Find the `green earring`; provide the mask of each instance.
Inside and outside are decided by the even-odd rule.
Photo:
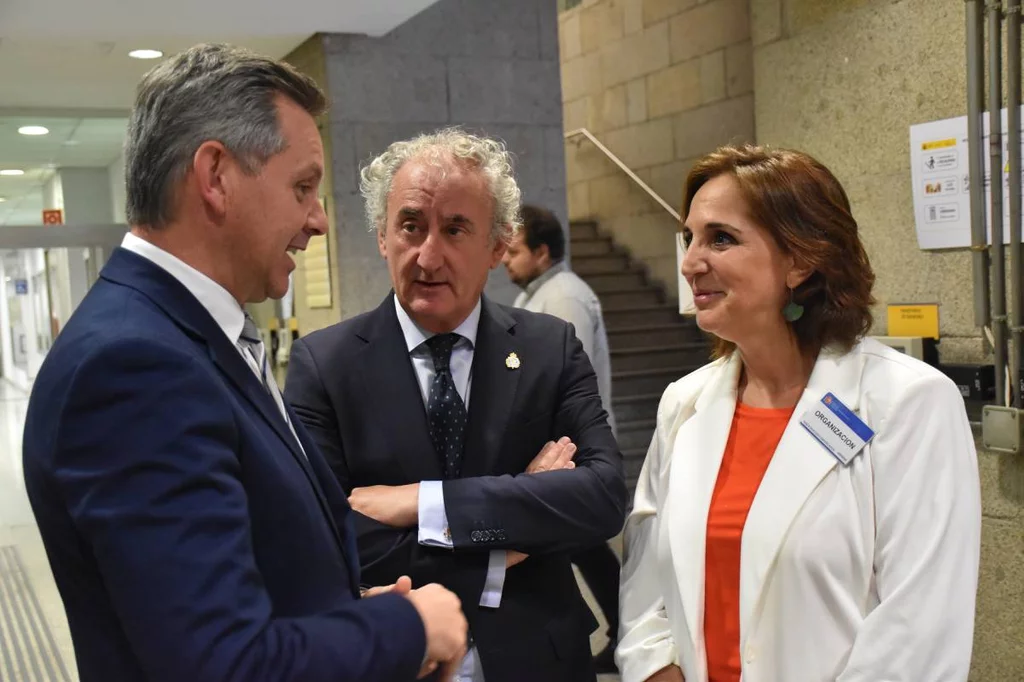
[[[787,322],[791,323],[795,322],[801,318],[804,312],[804,307],[793,300],[793,290],[790,288],[790,301],[786,304],[782,310],[783,317]]]

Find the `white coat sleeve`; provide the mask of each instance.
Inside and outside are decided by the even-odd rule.
[[[670,431],[674,415],[665,416],[659,408],[657,426],[638,480],[633,508],[627,519],[624,534],[624,562],[621,575],[620,594],[620,640],[615,652],[622,682],[641,682],[666,666],[679,663],[677,649],[671,633],[657,566],[657,551],[659,514],[661,506],[660,493],[665,487],[667,472],[662,460],[671,454],[671,443],[666,441],[666,432]]]
[[[980,549],[981,512],[980,485],[974,440],[959,391],[949,379],[931,374],[910,384],[895,402],[891,416],[879,427],[871,446],[876,520],[875,577],[879,602],[862,623],[846,666],[836,682],[965,682],[969,677]]]

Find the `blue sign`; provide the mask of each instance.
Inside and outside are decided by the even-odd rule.
[[[16,295],[28,295],[28,284],[27,279],[15,279],[15,287]]]

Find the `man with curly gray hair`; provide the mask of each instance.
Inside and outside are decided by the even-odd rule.
[[[604,412],[593,369],[571,326],[560,319],[494,304],[483,293],[489,272],[499,264],[519,222],[520,191],[513,174],[510,154],[502,143],[451,128],[394,143],[361,171],[368,223],[391,275],[393,290],[377,309],[300,339],[294,345],[285,395],[318,442],[354,508],[363,574],[369,582],[388,584],[407,574],[415,585],[436,581],[458,594],[470,626],[471,644],[457,678],[469,682],[594,682],[588,635],[597,625],[581,596],[569,562],[572,551],[606,541],[622,528],[626,498],[621,456]]]

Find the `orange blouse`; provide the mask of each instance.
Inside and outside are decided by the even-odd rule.
[[[794,409],[755,408],[738,402],[709,509],[706,546],[704,635],[709,678],[710,682],[739,682],[741,675],[739,603],[741,547],[742,532],[751,504]]]

